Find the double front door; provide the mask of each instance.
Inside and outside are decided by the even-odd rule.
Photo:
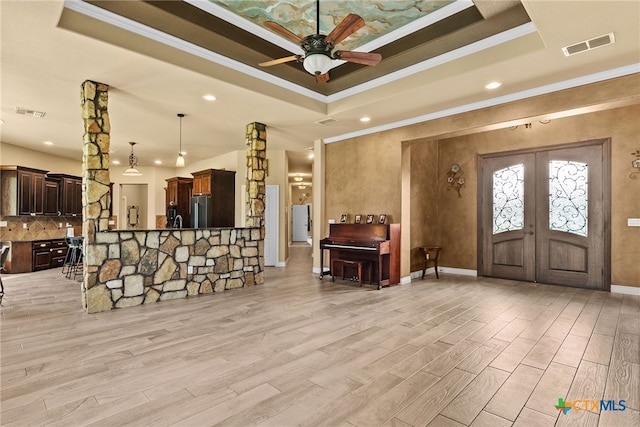
[[[609,222],[609,192],[608,169],[609,140],[600,140],[543,150],[515,152],[502,155],[488,155],[480,157],[479,172],[480,185],[479,206],[479,273],[485,276],[598,289],[608,289],[610,284],[609,273],[609,232],[606,226]]]

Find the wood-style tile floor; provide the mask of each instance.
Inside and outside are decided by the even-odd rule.
[[[145,426],[252,426],[554,426],[640,426],[640,301],[638,297],[564,287],[444,274],[381,290],[344,281],[319,280],[311,271],[310,247],[293,246],[287,268],[268,268],[263,286],[88,315],[80,307],[80,283],[65,279],[59,269],[17,276],[3,275],[6,293],[1,309],[1,393],[0,424],[4,426],[60,425]],[[603,400],[625,401],[625,411],[570,409],[565,416],[556,407],[559,397],[570,403],[580,400]]]

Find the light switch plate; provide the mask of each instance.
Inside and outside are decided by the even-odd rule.
[[[628,226],[631,227],[640,227],[640,218],[628,218]]]

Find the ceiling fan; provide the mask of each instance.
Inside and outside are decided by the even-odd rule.
[[[327,35],[320,34],[319,22],[320,18],[319,0],[317,0],[317,33],[303,38],[293,33],[278,23],[271,21],[265,22],[265,26],[280,35],[300,45],[305,55],[295,55],[272,60],[260,63],[259,65],[265,67],[276,65],[292,61],[302,62],[305,69],[316,78],[316,83],[326,83],[330,78],[328,72],[331,68],[334,60],[340,60],[372,66],[377,65],[382,59],[381,54],[375,53],[334,50],[335,46],[365,25],[363,18],[355,14],[349,14]]]

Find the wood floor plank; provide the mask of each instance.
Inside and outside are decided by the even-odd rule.
[[[432,421],[455,397],[463,389],[475,378],[475,375],[456,369],[452,369],[446,376],[442,378],[433,386],[419,396],[405,408],[396,415],[396,418],[410,425],[425,425]]]
[[[601,414],[598,421],[599,422],[598,427],[637,427],[640,423],[640,411],[627,408],[625,411],[618,412],[610,411],[606,411]]]
[[[485,410],[493,414],[509,420],[514,421],[529,398],[535,387],[545,371],[525,365],[519,365],[512,374],[505,382],[495,394],[486,406]]]
[[[559,397],[567,396],[569,390],[577,370],[574,368],[552,362],[542,376],[526,403],[525,407],[553,418],[554,420],[558,414],[558,410],[553,405]]]
[[[513,372],[537,342],[534,341],[520,338],[516,338],[513,342],[506,347],[498,356],[491,361],[490,366],[510,372]]]
[[[532,426],[541,427],[553,427],[556,422],[556,418],[536,411],[526,407],[522,409],[522,410],[515,421],[512,427],[528,427]]]
[[[626,406],[637,411],[640,410],[640,377],[640,364],[632,363],[617,359],[612,359],[608,372],[608,376],[604,396],[604,400],[613,400],[617,401],[621,399],[626,400]]]
[[[424,346],[418,351],[390,368],[389,373],[400,377],[406,379],[423,369],[426,365],[437,358],[453,346],[442,342],[438,341],[437,342]]]
[[[622,360],[633,363],[638,364],[640,363],[640,335],[632,334],[618,331],[613,347],[612,358]]]
[[[513,425],[511,421],[488,412],[482,411],[471,424],[470,427],[509,427]]]
[[[595,400],[600,401],[603,397],[607,379],[607,366],[583,360],[578,368],[572,384],[566,396],[566,401],[583,400]]]
[[[576,368],[578,367],[590,338],[569,334],[565,339],[553,358],[553,362],[559,363]]]
[[[495,339],[491,339],[478,348],[456,365],[457,368],[474,374],[478,374],[483,370],[507,347],[508,343],[506,342]]]
[[[590,338],[590,339],[582,359],[603,365],[609,365],[613,349],[614,339],[614,335],[603,335],[594,333]]]
[[[563,341],[561,339],[547,336],[543,336],[534,346],[522,361],[522,363],[539,369],[546,369],[558,350]]]
[[[468,425],[475,419],[495,393],[499,389],[509,376],[508,372],[489,367],[485,369],[459,394],[444,409],[441,414],[448,418],[463,424]]]
[[[426,372],[420,371],[391,389],[388,392],[372,401],[367,407],[353,414],[348,418],[348,422],[356,426],[364,427],[382,425],[390,420],[405,407],[414,400],[421,394],[428,390],[436,384],[439,378]]]

